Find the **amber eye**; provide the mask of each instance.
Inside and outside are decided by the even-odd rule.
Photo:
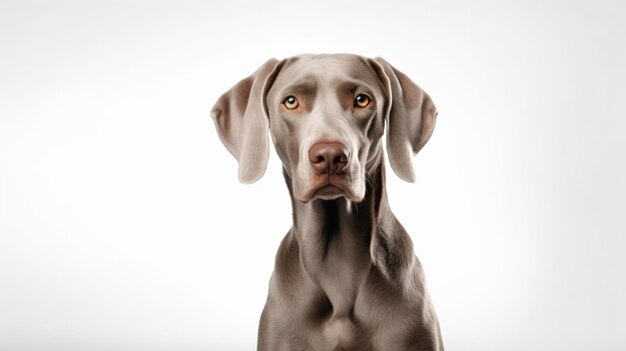
[[[364,108],[365,107],[371,102],[371,100],[368,96],[363,94],[358,94],[354,101],[354,107]]]
[[[299,102],[298,101],[294,96],[290,95],[283,101],[284,106],[288,109],[290,110],[295,109],[299,106]]]

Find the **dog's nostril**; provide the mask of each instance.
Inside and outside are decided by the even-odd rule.
[[[309,150],[309,160],[313,168],[320,173],[339,173],[344,171],[349,160],[350,151],[344,144],[337,142],[321,142],[313,145]]]

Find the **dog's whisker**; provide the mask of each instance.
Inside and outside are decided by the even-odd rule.
[[[370,175],[366,173],[365,178],[366,183],[371,187],[373,187],[371,180],[371,176]]]

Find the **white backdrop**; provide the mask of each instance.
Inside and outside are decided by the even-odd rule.
[[[305,5],[294,2],[171,2],[149,1],[54,2],[2,1],[0,13],[0,350],[254,350],[258,322],[279,242],[290,226],[290,205],[277,158],[273,152],[265,178],[248,187],[237,182],[237,164],[219,142],[208,113],[218,96],[269,58],[308,52],[349,52],[384,57],[418,83],[433,97],[440,114],[432,140],[415,159],[418,182],[407,185],[388,171],[390,205],[414,239],[416,251],[424,265],[448,350],[626,350],[626,10],[620,2],[454,2],[428,1],[421,2],[321,1]]]

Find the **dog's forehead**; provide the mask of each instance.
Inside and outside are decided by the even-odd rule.
[[[344,80],[364,80],[369,81],[377,79],[376,75],[366,58],[357,55],[345,54],[335,54],[313,55],[308,54],[291,57],[285,60],[285,63],[277,79],[277,82],[292,83],[300,80],[304,80],[314,78],[318,83],[327,82],[338,82]]]

